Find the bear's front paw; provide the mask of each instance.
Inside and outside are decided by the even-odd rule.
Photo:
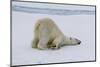
[[[60,49],[60,46],[55,45],[51,45],[50,48],[53,49]]]
[[[47,49],[47,47],[42,45],[43,46],[39,45],[36,47],[41,50],[43,50]]]

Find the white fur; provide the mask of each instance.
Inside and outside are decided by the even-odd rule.
[[[39,19],[35,25],[34,35],[35,33],[34,37],[35,36],[33,40],[32,46],[33,48],[44,49],[49,48],[53,48],[57,49],[61,47],[61,45],[67,45],[74,44],[78,44],[80,41],[78,39],[69,37],[66,37],[57,26],[52,19],[48,18],[41,18],[43,19]]]

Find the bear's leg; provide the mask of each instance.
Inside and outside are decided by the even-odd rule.
[[[34,38],[34,40],[32,42],[32,48],[37,48],[38,40],[39,42],[38,38]]]
[[[47,45],[49,40],[49,38],[50,37],[46,36],[46,33],[45,36],[40,37],[38,45],[37,45],[39,49],[44,50],[42,49],[47,49]]]
[[[50,47],[54,49],[59,49],[60,48],[63,41],[63,39],[60,35],[59,37],[55,38],[52,44],[53,47]]]

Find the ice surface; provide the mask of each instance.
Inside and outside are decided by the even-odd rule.
[[[88,61],[95,60],[95,16],[93,15],[73,15],[63,16],[55,15],[39,14],[33,14],[21,12],[13,11],[12,14],[12,65],[22,65],[33,64],[37,64],[54,63],[66,62],[83,61]],[[33,33],[35,21],[40,18],[45,18],[43,17],[48,17],[54,20],[55,22],[62,31],[66,36],[69,36],[77,38],[83,42],[79,45],[75,46],[65,46],[58,50],[40,50],[32,48],[31,47],[31,43],[34,36],[34,31]]]

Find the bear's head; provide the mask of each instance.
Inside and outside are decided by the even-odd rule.
[[[63,41],[63,44],[70,45],[77,45],[81,44],[81,41],[79,39],[71,37],[65,37]]]

